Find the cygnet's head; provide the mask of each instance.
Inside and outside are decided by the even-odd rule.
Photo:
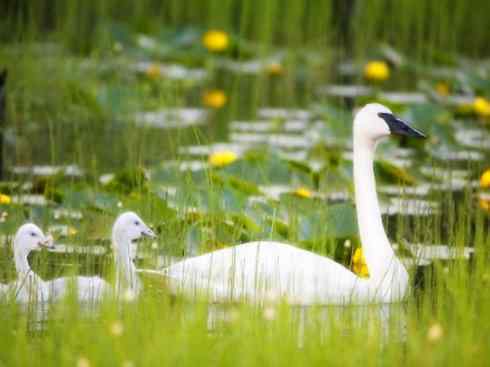
[[[31,223],[28,223],[21,226],[17,231],[15,235],[13,244],[14,246],[14,251],[19,250],[24,250],[28,252],[44,247],[45,248],[53,248],[52,238],[49,236],[45,236],[42,230],[36,225]]]
[[[150,229],[136,213],[132,212],[126,212],[118,216],[113,226],[113,238],[119,241],[123,240],[130,243],[135,242],[144,237],[156,238],[156,234]]]
[[[368,139],[369,141],[376,142],[387,136],[396,135],[419,138],[426,138],[425,134],[418,130],[412,127],[406,122],[395,116],[387,107],[377,103],[371,103],[366,105],[361,109],[357,113],[354,120],[354,135]]]

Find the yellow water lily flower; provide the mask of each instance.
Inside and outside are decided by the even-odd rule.
[[[73,236],[77,234],[78,232],[79,231],[75,228],[70,226],[67,231],[67,235],[69,236]]]
[[[479,204],[480,208],[486,211],[489,211],[490,213],[490,200],[484,198],[480,198],[479,200]]]
[[[205,47],[210,51],[215,52],[219,52],[224,50],[228,48],[229,44],[229,37],[227,33],[223,31],[219,30],[209,30],[203,35],[202,42]]]
[[[312,192],[308,189],[304,187],[299,187],[294,191],[294,195],[295,195],[302,198],[310,198],[313,196]]]
[[[490,117],[490,101],[483,97],[476,97],[473,103],[473,108],[475,113],[481,117],[486,118]]]
[[[283,74],[284,73],[284,69],[281,63],[275,62],[268,64],[266,68],[267,73],[272,76],[279,76]]]
[[[161,70],[159,66],[154,64],[152,64],[148,66],[145,71],[146,76],[150,79],[157,79],[161,77]]]
[[[219,152],[215,152],[210,155],[208,159],[209,164],[214,167],[222,167],[227,166],[231,164],[237,160],[238,158],[237,154],[231,151],[221,151]]]
[[[390,71],[389,67],[387,63],[383,61],[371,61],[365,65],[364,70],[364,77],[368,80],[374,82],[381,82],[387,80],[390,76]]]
[[[489,188],[490,188],[490,168],[486,170],[485,170],[480,179],[480,187],[484,189]]]
[[[216,89],[214,90],[205,91],[202,96],[202,101],[205,106],[213,108],[218,109],[222,107],[226,104],[227,100],[226,94],[221,90]]]
[[[11,204],[12,202],[12,200],[10,196],[4,194],[0,194],[0,204],[7,205]]]
[[[449,85],[445,82],[438,82],[435,87],[436,92],[441,96],[445,97],[449,95],[450,94],[450,90]]]
[[[351,267],[353,272],[362,278],[367,278],[369,277],[369,273],[365,258],[362,252],[362,248],[356,248],[352,257],[352,265]]]

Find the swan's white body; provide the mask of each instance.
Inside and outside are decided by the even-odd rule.
[[[382,138],[396,132],[401,134],[419,136],[423,135],[394,117],[386,107],[378,104],[368,104],[356,116],[353,129],[354,151],[353,159],[355,194],[358,222],[362,247],[370,275],[368,279],[361,278],[343,266],[328,258],[282,243],[265,241],[248,243],[181,261],[164,270],[163,274],[167,277],[170,288],[176,292],[181,292],[189,296],[204,295],[214,302],[223,302],[245,300],[260,302],[270,297],[284,299],[293,304],[335,304],[384,302],[395,302],[404,299],[408,289],[408,273],[392,249],[384,230],[376,192],[373,162],[376,145]],[[386,124],[384,118],[390,118],[390,125]],[[409,129],[403,132],[398,129]]]
[[[285,298],[292,304],[341,303],[365,298],[370,291],[369,282],[360,278],[341,265],[330,259],[290,245],[276,242],[263,241],[248,243],[233,247],[223,249],[174,264],[166,272],[171,287],[174,292],[183,292],[189,295],[201,295],[217,302],[235,301],[244,299],[258,302]]]
[[[89,276],[78,276],[74,277],[67,277],[57,278],[51,281],[46,282],[51,300],[56,302],[64,298],[68,292],[72,290],[76,292],[78,300],[84,302],[100,300],[104,295],[108,295],[112,290],[111,285],[103,279],[97,276],[87,277]]]

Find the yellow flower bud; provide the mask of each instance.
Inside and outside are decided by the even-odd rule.
[[[479,200],[479,204],[480,208],[486,211],[489,211],[490,213],[490,200],[484,198],[480,198]]]
[[[369,273],[365,258],[362,252],[362,248],[356,248],[352,257],[352,271],[360,277],[363,278],[367,278],[369,277]]]
[[[222,31],[218,30],[209,30],[203,35],[202,42],[205,47],[210,51],[215,52],[219,52],[224,50],[228,48],[229,44],[229,38],[228,34]]]
[[[216,90],[210,90],[203,93],[202,97],[202,101],[205,106],[210,107],[216,109],[218,109],[222,107],[226,104],[227,100],[227,96],[225,94],[222,90]]]
[[[0,194],[0,205],[8,205],[12,203],[12,200],[10,196],[4,194]]]
[[[238,157],[235,152],[229,151],[220,151],[222,152],[217,152],[213,153],[210,155],[208,160],[210,165],[214,167],[222,167],[230,165],[238,159]]]
[[[450,93],[449,85],[447,83],[443,82],[438,82],[435,87],[436,92],[441,96],[445,97],[449,95]]]
[[[480,187],[484,189],[489,188],[490,188],[490,168],[486,170],[485,170],[480,179]]]
[[[311,198],[313,195],[311,191],[304,187],[299,187],[294,191],[294,195],[295,195],[302,198]]]
[[[427,333],[427,337],[428,341],[433,343],[438,341],[443,337],[444,333],[444,331],[442,327],[439,323],[433,323],[429,328]]]
[[[283,74],[284,73],[284,69],[282,65],[279,63],[275,62],[268,65],[267,64],[266,70],[269,75],[274,76],[279,76]]]
[[[364,70],[364,76],[367,80],[375,82],[381,82],[387,80],[390,76],[390,71],[389,67],[386,62],[382,61],[371,61],[365,65]]]
[[[476,97],[473,103],[473,108],[475,113],[481,117],[486,118],[490,117],[490,102],[486,99],[482,97]]]
[[[150,79],[157,79],[161,77],[161,70],[159,66],[154,64],[150,64],[145,71],[146,76]]]

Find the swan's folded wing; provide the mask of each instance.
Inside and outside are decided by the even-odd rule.
[[[171,266],[166,271],[171,289],[176,292],[182,292],[194,295],[200,292],[216,301],[235,300],[245,298],[259,300],[270,298],[285,298],[294,303],[306,304],[320,302],[340,302],[354,293],[359,286],[360,279],[343,266],[328,258],[285,244],[264,241],[266,242],[254,242],[220,250],[204,255],[185,260]]]

